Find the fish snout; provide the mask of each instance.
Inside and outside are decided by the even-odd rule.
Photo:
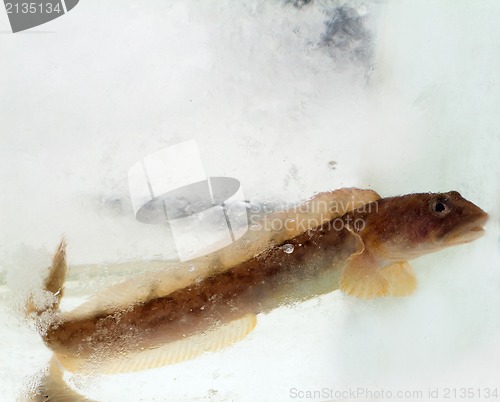
[[[489,216],[486,212],[471,202],[462,218],[462,223],[458,226],[444,238],[445,242],[451,245],[467,243],[482,237],[485,231],[484,226],[488,220]]]

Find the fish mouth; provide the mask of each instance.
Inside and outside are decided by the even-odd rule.
[[[480,216],[473,219],[469,222],[462,225],[458,228],[445,236],[444,241],[446,243],[452,245],[468,243],[477,239],[483,236],[485,232],[483,227],[488,219],[488,214],[483,212]]]

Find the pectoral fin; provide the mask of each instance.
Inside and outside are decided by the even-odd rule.
[[[363,298],[373,298],[386,296],[390,294],[390,286],[389,282],[381,273],[381,271],[375,262],[368,253],[364,252],[360,254],[355,254],[350,257],[342,273],[340,280],[340,290],[352,296]]]
[[[356,251],[351,255],[347,261],[340,278],[339,285],[340,290],[349,295],[361,298],[373,298],[387,296],[389,293],[389,282],[380,274],[380,268],[375,260],[366,248],[362,238],[348,225],[347,229],[351,235],[355,237],[356,243]]]
[[[390,295],[395,296],[407,296],[413,293],[416,288],[416,278],[414,274],[413,269],[409,263],[404,261],[393,264],[381,270],[382,276],[389,282],[390,288]]]

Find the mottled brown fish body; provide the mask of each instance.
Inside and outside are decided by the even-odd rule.
[[[267,311],[281,305],[311,298],[338,289],[338,277],[346,260],[356,249],[356,240],[344,227],[334,226],[329,221],[318,228],[306,231],[283,244],[274,246],[251,259],[217,275],[211,276],[163,297],[150,300],[110,314],[60,322],[49,329],[44,339],[51,349],[58,353],[86,358],[97,351],[113,353],[117,350],[138,350],[152,347],[183,338],[233,320],[246,314]],[[292,247],[293,251],[288,253],[284,250]]]
[[[145,281],[133,298],[119,298],[119,302],[88,303],[86,308],[70,315],[61,314],[44,336],[45,341],[65,367],[78,370],[83,361],[99,362],[130,352],[147,353],[152,347],[156,353],[164,345],[175,345],[176,341],[194,339],[201,333],[213,334],[223,329],[227,323],[246,322],[243,333],[250,331],[256,321],[246,321],[245,317],[270,310],[279,306],[311,298],[340,288],[343,292],[356,297],[368,298],[390,296],[407,296],[416,289],[416,278],[407,260],[454,245],[466,243],[479,238],[484,231],[482,227],[488,218],[484,211],[455,192],[443,193],[424,193],[373,200],[372,193],[364,205],[339,217],[333,217],[318,226],[282,239],[281,244],[273,245],[271,233],[261,233],[269,246],[256,254],[226,264],[213,258],[208,265],[199,265],[201,274],[183,276],[184,269],[176,272],[179,277],[162,276],[160,281]],[[162,362],[175,362],[180,360],[180,349],[175,349],[176,356],[165,358]],[[156,362],[145,364],[134,364],[134,370],[157,366]],[[217,349],[220,345],[217,337],[210,347]],[[231,339],[242,338],[231,333]],[[118,286],[115,290],[131,289]],[[72,364],[71,359],[80,361]]]

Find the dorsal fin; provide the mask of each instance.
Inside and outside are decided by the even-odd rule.
[[[336,190],[319,193],[302,203],[283,211],[272,212],[262,217],[255,225],[251,225],[246,233],[236,242],[222,249],[214,254],[224,267],[228,268],[245,261],[259,254],[271,245],[281,244],[308,230],[318,226],[370,202],[380,199],[379,195],[374,191],[354,188],[344,188]]]
[[[96,295],[69,313],[65,313],[66,319],[92,315],[96,313],[111,313],[121,308],[126,308],[135,303],[145,302],[154,298],[163,296],[210,276],[227,270],[256,256],[273,245],[280,244],[306,231],[380,198],[378,194],[372,190],[366,190],[354,188],[346,188],[337,190],[319,193],[303,203],[284,211],[273,212],[262,217],[258,224],[253,226],[237,241],[215,252],[184,262],[142,262],[132,263],[154,271],[141,274],[122,283],[112,286]],[[117,266],[107,265],[112,270]]]
[[[148,265],[153,269],[149,272],[145,272],[125,281],[109,287],[98,293],[82,304],[71,311],[63,313],[63,319],[69,319],[83,318],[96,314],[111,314],[119,309],[124,309],[128,308],[133,304],[144,302],[156,298],[162,297],[196,282],[216,272],[216,267],[211,266],[203,261],[193,261],[189,263],[177,262],[155,262]]]

